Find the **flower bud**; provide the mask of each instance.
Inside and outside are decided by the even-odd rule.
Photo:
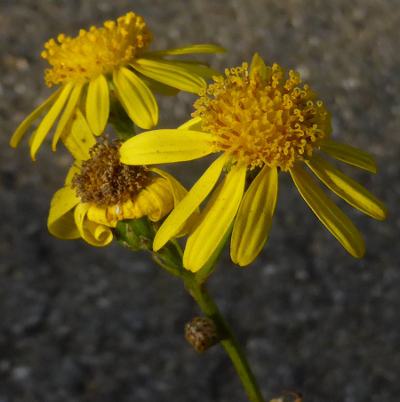
[[[190,322],[185,325],[185,337],[188,342],[193,346],[198,353],[201,353],[218,343],[221,340],[214,322],[211,318],[205,317],[195,317]]]

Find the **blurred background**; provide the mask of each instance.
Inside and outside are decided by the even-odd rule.
[[[116,244],[98,250],[81,241],[63,241],[50,237],[45,226],[51,195],[62,186],[71,158],[62,149],[54,155],[47,146],[41,147],[36,164],[31,162],[26,138],[15,151],[8,146],[9,138],[22,119],[51,94],[42,77],[46,63],[40,56],[45,41],[61,32],[75,36],[79,29],[101,24],[131,10],[143,16],[154,35],[153,50],[199,43],[216,43],[228,49],[229,54],[206,58],[216,70],[239,65],[257,51],[264,59],[297,70],[325,102],[333,117],[333,138],[371,152],[378,162],[377,176],[343,165],[343,170],[384,200],[390,212],[386,222],[377,222],[340,203],[366,238],[367,254],[361,261],[352,258],[317,220],[296,191],[288,175],[281,174],[277,209],[268,243],[256,262],[244,269],[233,266],[225,253],[215,274],[209,279],[209,288],[243,346],[267,401],[287,390],[302,392],[305,402],[394,402],[400,396],[400,303],[399,232],[400,174],[398,161],[400,146],[400,67],[399,36],[400,16],[398,0],[286,0],[192,0],[178,1],[156,0],[0,0],[0,158],[0,402],[102,402],[153,401],[196,402],[200,401],[239,402],[248,401],[228,357],[219,345],[199,356],[183,338],[183,325],[200,312],[179,281],[160,268],[146,254],[132,253]],[[160,127],[175,127],[189,117],[195,96],[181,93],[177,98],[160,98]],[[172,171],[189,187],[204,169],[204,161],[178,166]]]

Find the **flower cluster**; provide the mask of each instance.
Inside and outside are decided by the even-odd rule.
[[[96,247],[111,243],[118,222],[146,217],[155,222],[165,219],[155,235],[153,246],[155,251],[162,249],[169,241],[184,234],[189,234],[183,256],[183,266],[196,273],[210,261],[231,233],[231,257],[234,263],[244,266],[253,262],[261,251],[268,238],[277,200],[279,172],[288,172],[302,197],[319,219],[349,253],[358,259],[364,255],[365,244],[358,230],[344,213],[332,202],[312,176],[310,171],[331,191],[362,212],[378,220],[385,219],[387,212],[382,202],[358,183],[338,170],[327,161],[327,155],[375,174],[377,166],[370,155],[353,147],[331,140],[331,117],[324,104],[308,85],[303,85],[299,74],[275,64],[268,67],[256,53],[250,67],[245,63],[220,75],[203,63],[193,60],[167,60],[169,56],[197,53],[217,53],[225,50],[216,45],[198,45],[158,51],[148,51],[153,35],[142,18],[131,12],[115,21],[107,21],[102,28],[91,27],[89,31],[81,30],[75,39],[62,35],[48,41],[42,54],[51,67],[44,72],[47,86],[60,85],[59,89],[24,120],[13,135],[10,144],[15,147],[34,122],[45,113],[30,140],[31,157],[35,160],[37,151],[52,127],[56,125],[51,147],[55,150],[60,137],[75,159],[64,185],[52,198],[47,228],[54,236],[65,239],[81,238]],[[133,123],[143,129],[150,129],[158,123],[158,107],[152,92],[173,95],[181,90],[199,94],[191,120],[177,129],[147,131],[125,141],[97,142],[95,138],[103,133],[109,120],[112,102],[116,101]],[[212,154],[219,155],[188,192],[169,174],[150,165],[194,160]],[[199,214],[198,209],[210,194],[209,201]],[[208,86],[203,78],[213,78],[214,82]]]

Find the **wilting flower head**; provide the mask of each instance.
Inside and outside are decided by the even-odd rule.
[[[217,185],[215,190],[192,230],[187,242],[184,255],[184,266],[193,271],[200,269],[212,255],[229,230],[234,220],[231,242],[231,256],[233,261],[242,266],[250,264],[261,251],[267,239],[275,208],[278,189],[278,171],[289,172],[299,192],[314,213],[350,254],[357,258],[362,257],[365,251],[365,245],[359,232],[349,219],[330,199],[306,170],[304,164],[333,192],[354,207],[380,221],[386,217],[386,209],[382,202],[359,184],[332,166],[322,155],[327,154],[341,161],[375,173],[377,166],[369,154],[352,147],[330,140],[331,125],[329,112],[308,85],[301,86],[300,74],[290,71],[287,77],[283,68],[275,64],[271,67],[266,66],[256,53],[249,72],[246,64],[226,71],[226,76],[214,78],[215,81],[195,104],[196,110],[193,119],[176,130],[159,130],[140,135],[125,142],[120,150],[122,163],[131,164],[149,164],[183,161],[197,158],[213,153],[222,153],[211,165],[161,226],[154,241],[154,248],[158,249],[176,233],[191,214]],[[223,181],[216,185],[223,169],[227,172]]]
[[[151,221],[160,221],[186,193],[185,189],[169,174],[158,169],[144,166],[130,166],[121,164],[119,160],[119,152],[120,142],[110,143],[106,140],[101,144],[96,142],[83,116],[78,110],[75,114],[72,126],[73,136],[68,137],[67,146],[76,158],[76,162],[68,173],[64,187],[56,192],[52,200],[48,220],[48,229],[51,234],[62,239],[71,239],[82,238],[92,246],[105,246],[113,240],[113,233],[111,229],[116,227],[118,221],[128,219],[137,219],[147,215]]]
[[[144,129],[152,128],[158,121],[158,107],[151,90],[164,94],[174,95],[180,90],[197,93],[207,85],[202,77],[212,77],[216,72],[197,61],[189,60],[165,60],[166,56],[196,53],[210,53],[225,52],[221,47],[210,45],[198,45],[152,52],[146,50],[152,40],[152,35],[142,17],[130,12],[115,21],[107,21],[102,28],[91,27],[89,31],[80,30],[79,35],[73,39],[61,33],[56,40],[49,39],[41,56],[48,61],[51,67],[45,71],[45,79],[48,86],[61,85],[59,89],[25,119],[16,130],[10,142],[11,147],[16,147],[21,139],[36,119],[47,111],[30,140],[31,156],[34,161],[37,151],[55,122],[60,117],[51,145],[54,151],[60,136],[63,140],[70,132],[68,126],[76,108],[80,106],[94,134],[99,136],[103,131],[109,117],[110,105],[110,93],[116,96],[129,116],[136,125]]]

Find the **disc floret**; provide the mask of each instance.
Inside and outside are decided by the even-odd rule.
[[[284,171],[289,170],[296,162],[310,159],[315,148],[328,138],[331,131],[330,116],[322,102],[317,99],[317,95],[308,85],[300,86],[302,81],[297,73],[291,70],[286,78],[284,67],[275,64],[262,70],[248,71],[247,62],[240,67],[225,70],[225,76],[214,77],[214,81],[196,102],[193,117],[202,117],[202,130],[212,134],[215,152],[228,152],[237,163],[244,163],[250,169],[263,166],[278,167]]]
[[[110,74],[118,67],[129,64],[145,49],[149,46],[152,39],[152,33],[147,27],[142,17],[130,12],[114,21],[106,21],[101,29],[93,26],[88,31],[81,29],[78,36],[74,38],[62,34],[58,35],[57,40],[51,38],[45,45],[45,49],[42,53],[42,57],[48,61],[52,68],[45,71],[45,81],[49,87],[66,82],[84,83],[94,79],[103,74]]]
[[[102,144],[98,143],[90,149],[90,158],[82,163],[79,173],[75,174],[72,180],[72,188],[76,188],[76,195],[81,198],[82,202],[88,202],[100,207],[106,207],[116,205],[121,205],[128,200],[134,199],[139,193],[144,188],[151,182],[151,178],[150,173],[146,166],[130,166],[120,163],[119,158],[119,149],[121,145],[121,141],[116,141],[111,145],[106,139]]]

